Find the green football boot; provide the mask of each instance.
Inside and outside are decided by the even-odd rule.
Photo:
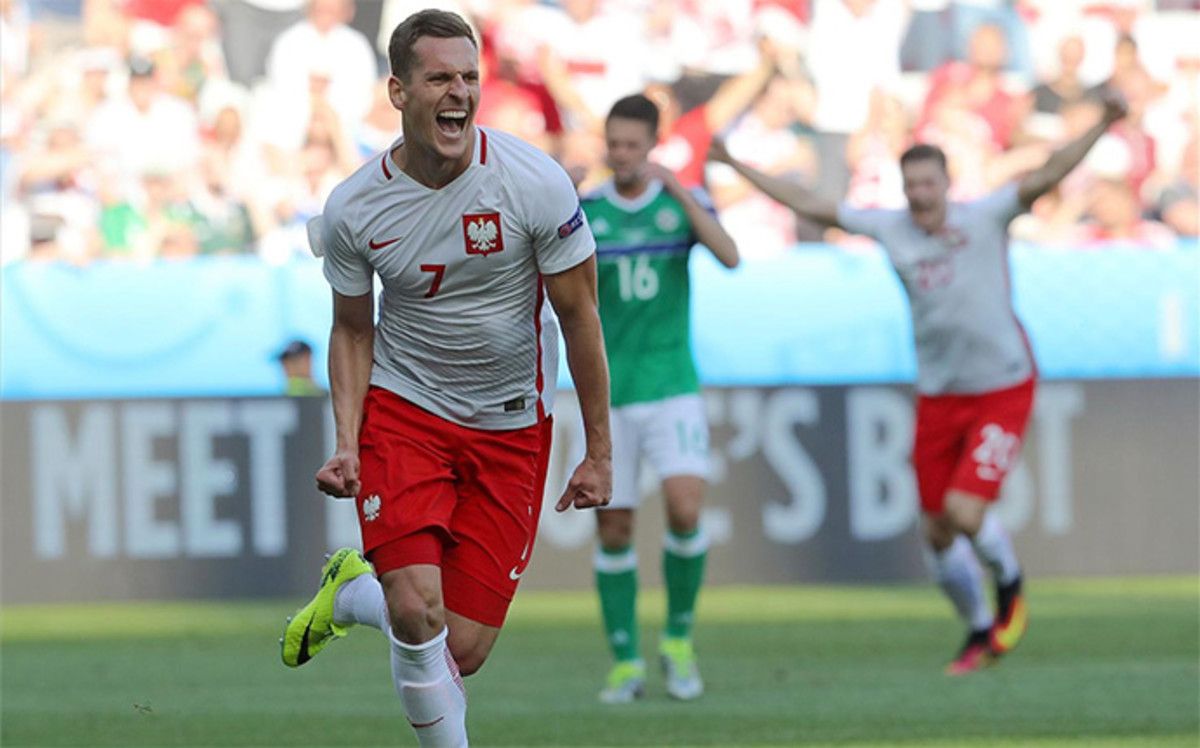
[[[352,624],[340,625],[334,622],[334,604],[337,591],[346,583],[364,574],[373,573],[373,569],[358,550],[343,547],[328,558],[322,570],[320,587],[311,601],[287,619],[284,635],[280,640],[283,663],[290,667],[298,667],[309,661],[334,639],[344,637]]]

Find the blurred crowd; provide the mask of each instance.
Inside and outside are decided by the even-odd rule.
[[[307,253],[303,224],[321,209],[330,189],[399,133],[399,116],[386,99],[386,43],[394,26],[426,5],[457,11],[472,21],[482,42],[483,81],[478,123],[515,133],[557,157],[583,190],[604,179],[602,120],[613,100],[643,90],[664,110],[662,139],[654,156],[690,185],[704,185],[746,258],[778,256],[806,241],[854,241],[804,224],[754,191],[730,170],[703,161],[712,134],[723,134],[734,156],[860,206],[903,206],[897,156],[914,141],[938,143],[949,155],[955,199],[976,197],[1043,162],[1053,148],[1088,127],[1098,115],[1095,93],[1116,88],[1130,103],[1130,116],[1112,129],[1071,177],[1013,225],[1015,238],[1083,250],[1109,243],[1167,250],[1198,234],[1200,59],[1200,2],[1160,0],[403,0],[0,0],[0,253],[3,261],[175,258],[217,254],[255,254],[272,263]]]

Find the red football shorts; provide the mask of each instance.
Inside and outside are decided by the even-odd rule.
[[[382,388],[371,387],[366,398],[360,440],[361,492],[356,501],[366,557],[374,564],[377,575],[413,564],[440,565],[445,608],[486,625],[500,627],[531,556],[539,520],[553,426],[549,418],[527,428],[505,431],[485,431],[464,427],[429,413]]]
[[[925,513],[938,514],[943,511],[945,496],[949,490],[959,490],[992,502],[998,496],[1003,480],[1016,462],[1033,404],[1034,382],[1032,378],[1013,387],[981,394],[959,395],[919,396],[917,400],[916,429],[913,457],[922,509]]]

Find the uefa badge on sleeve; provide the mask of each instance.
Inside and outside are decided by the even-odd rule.
[[[470,255],[481,255],[485,256],[503,251],[504,245],[501,227],[501,218],[499,212],[475,214],[464,214],[462,218],[463,230],[466,253]]]

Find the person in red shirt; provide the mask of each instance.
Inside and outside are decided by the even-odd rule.
[[[1003,74],[1008,53],[1003,29],[994,25],[983,25],[976,30],[971,38],[967,61],[954,61],[942,65],[931,74],[929,91],[923,106],[917,129],[920,133],[928,123],[941,100],[952,92],[964,94],[971,111],[983,118],[990,126],[992,142],[1001,149],[1007,149],[1011,144],[1016,127],[1028,108],[1028,102],[1008,92],[1004,87]]]

